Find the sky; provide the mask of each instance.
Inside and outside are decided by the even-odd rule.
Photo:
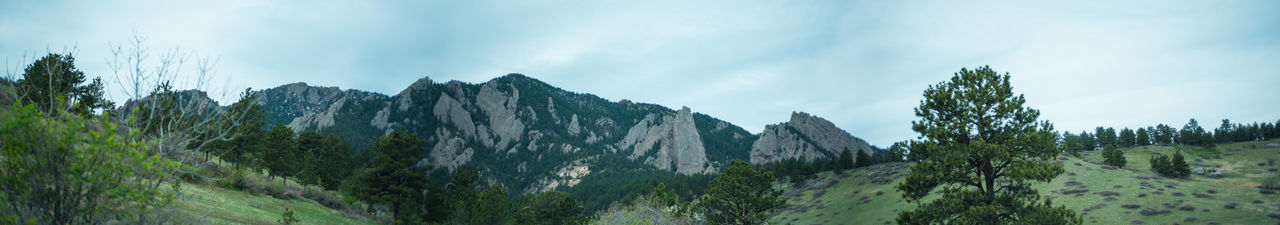
[[[204,88],[226,105],[242,88],[264,89],[295,82],[395,94],[423,76],[442,83],[451,80],[479,83],[510,73],[521,73],[569,91],[594,94],[607,99],[654,103],[676,109],[685,106],[759,133],[768,124],[784,123],[795,110],[820,116],[878,147],[919,136],[909,128],[924,89],[947,79],[960,69],[985,66],[1010,75],[1014,89],[1059,130],[1077,132],[1098,127],[1142,127],[1163,123],[1179,127],[1193,117],[1210,130],[1228,118],[1234,122],[1277,121],[1280,111],[1280,1],[858,1],[257,1],[42,1],[0,0],[0,52],[8,77],[45,52],[74,52],[81,71],[116,84],[108,63],[113,45],[128,43],[135,34],[147,38],[143,46],[156,55],[176,48],[189,55],[210,58],[216,73]],[[191,57],[174,80],[198,80]],[[124,101],[118,85],[108,85],[112,97]],[[193,81],[177,86],[191,89]]]

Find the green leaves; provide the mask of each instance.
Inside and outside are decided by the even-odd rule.
[[[925,98],[914,112],[921,119],[912,122],[912,129],[921,135],[922,140],[914,141],[911,146],[913,160],[920,160],[912,168],[911,174],[898,187],[908,201],[920,203],[919,208],[899,213],[897,222],[903,224],[924,224],[945,223],[968,224],[1028,224],[1031,220],[1051,223],[1080,224],[1080,218],[1065,208],[1034,204],[1040,196],[1030,186],[1030,181],[1047,182],[1064,172],[1062,165],[1052,160],[1060,153],[1052,124],[1046,121],[1038,121],[1039,111],[1025,106],[1025,97],[1013,94],[1008,74],[1000,75],[986,66],[974,70],[962,69],[949,80],[928,88],[923,92]],[[936,188],[941,188],[942,198],[928,202],[920,202]]]
[[[135,132],[124,133],[104,115],[84,118],[57,111],[46,117],[33,106],[19,102],[0,115],[0,147],[3,151],[0,160],[0,210],[11,216],[0,217],[0,224],[15,224],[21,221],[36,221],[49,224],[94,224],[109,220],[128,221],[151,213],[155,205],[170,201],[174,195],[150,185],[149,179],[160,179],[175,163],[147,153],[147,145],[139,140]]]

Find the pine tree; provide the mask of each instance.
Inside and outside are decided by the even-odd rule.
[[[706,194],[698,205],[704,212],[705,217],[711,224],[763,224],[768,218],[768,213],[775,209],[785,206],[785,199],[781,198],[782,191],[773,187],[773,174],[756,168],[741,160],[733,160],[727,168],[713,179],[707,188]]]
[[[351,147],[347,142],[343,141],[335,134],[329,134],[324,140],[323,152],[318,152],[316,171],[319,183],[328,189],[336,190],[342,182],[348,178],[355,169],[354,166]]]
[[[446,192],[449,198],[448,203],[450,206],[450,217],[452,217],[452,223],[456,224],[467,223],[471,217],[470,211],[476,200],[478,193],[478,184],[479,176],[478,171],[469,166],[464,165],[458,168],[452,176],[450,182],[446,188]]]
[[[1144,146],[1149,145],[1151,144],[1150,135],[1148,132],[1149,129],[1141,128],[1139,128],[1136,132],[1135,146]]]
[[[379,138],[374,141],[373,150],[377,153],[370,165],[375,166],[361,172],[357,179],[359,184],[353,187],[354,196],[361,199],[374,204],[385,204],[389,206],[396,220],[415,220],[421,217],[422,204],[418,203],[425,198],[420,194],[427,186],[429,181],[426,172],[431,169],[430,165],[421,167],[416,165],[417,160],[425,153],[425,143],[415,135],[403,129],[398,129],[385,136]]]
[[[261,156],[262,166],[268,170],[270,175],[282,177],[282,178],[294,175],[301,160],[298,156],[297,151],[297,146],[292,129],[287,127],[282,124],[276,124],[267,132],[265,146],[262,150]]]
[[[1172,175],[1175,177],[1187,177],[1190,173],[1189,165],[1188,165],[1180,151],[1177,150],[1170,161],[1171,176]]]
[[[508,198],[503,187],[496,185],[491,185],[479,194],[476,204],[471,207],[470,218],[468,224],[480,225],[510,224],[512,216],[513,208],[512,204]]]
[[[1081,146],[1083,147],[1083,150],[1087,151],[1091,151],[1096,149],[1097,143],[1096,138],[1092,135],[1084,131],[1082,131],[1080,135]]]
[[[1031,186],[1032,181],[1049,181],[1064,172],[1063,165],[1054,160],[1060,152],[1055,145],[1056,135],[1049,121],[1038,121],[1039,111],[1022,105],[1026,102],[1024,97],[1013,93],[1008,74],[1000,75],[986,66],[973,70],[963,69],[949,80],[930,87],[924,91],[925,98],[914,112],[921,120],[912,122],[913,130],[921,135],[923,143],[911,149],[925,151],[930,158],[911,166],[911,171],[906,180],[897,186],[909,203],[917,203],[917,208],[898,213],[898,224],[1080,224],[1083,220],[1073,211],[1061,206],[1052,206],[1050,202],[1039,203],[1040,195]],[[940,187],[941,197],[924,203],[924,198]]]
[[[51,113],[61,109],[82,115],[90,113],[96,109],[110,109],[115,104],[104,98],[103,84],[100,78],[95,78],[88,84],[84,84],[86,77],[84,73],[76,68],[74,56],[51,53],[26,66],[23,72],[22,79],[18,80],[17,87],[20,96],[26,102],[34,104],[41,110],[47,113]]]
[[[846,148],[842,151],[836,164],[842,169],[847,169],[856,168],[856,163],[854,157],[850,151],[850,150]]]
[[[1173,176],[1171,165],[1168,156],[1160,154],[1153,154],[1151,158],[1149,163],[1154,171],[1159,174],[1166,176]]]
[[[324,141],[324,137],[315,131],[309,130],[301,132],[297,135],[296,142],[298,157],[300,160],[297,177],[299,181],[304,184],[321,186],[322,180],[326,180],[321,177],[321,168],[334,166],[323,164],[321,155],[328,153]]]
[[[857,153],[856,160],[855,158],[854,168],[860,168],[872,165],[872,158],[864,151],[860,151],[860,149]]]
[[[234,164],[235,173],[239,173],[241,167],[252,164],[257,156],[253,153],[263,152],[265,131],[263,129],[266,113],[262,110],[262,105],[256,103],[257,95],[250,89],[246,89],[237,102],[227,107],[226,112],[219,114],[217,122],[222,123],[227,127],[235,127],[226,141],[212,141],[208,149],[225,160]],[[210,134],[197,134],[203,136],[207,136]]]
[[[1199,126],[1197,122],[1193,117],[1178,133],[1177,140],[1177,144],[1192,145],[1204,145],[1209,143],[1205,140],[1211,140],[1211,135],[1208,137],[1206,137],[1205,130]]]
[[[1116,146],[1108,146],[1104,147],[1103,155],[1104,157],[1104,163],[1108,165],[1119,167],[1123,168],[1127,163],[1127,161],[1124,156],[1122,151],[1115,147]]]
[[[1117,146],[1124,148],[1130,148],[1135,146],[1136,140],[1134,131],[1126,127],[1121,130],[1119,134],[1117,142],[1118,142]]]

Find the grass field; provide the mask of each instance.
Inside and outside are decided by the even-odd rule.
[[[1121,169],[1101,166],[1101,152],[1089,152],[1077,157],[1064,156],[1060,158],[1067,172],[1050,182],[1035,185],[1042,195],[1081,214],[1087,224],[1280,224],[1280,194],[1261,194],[1258,187],[1264,180],[1280,176],[1274,169],[1280,167],[1280,148],[1266,146],[1271,143],[1280,143],[1280,139],[1261,142],[1249,142],[1220,145],[1211,149],[1195,147],[1147,146],[1123,150],[1128,161],[1127,167]],[[915,208],[914,204],[906,202],[895,188],[909,171],[907,163],[887,163],[848,171],[842,176],[827,171],[804,187],[787,192],[788,206],[773,216],[771,222],[781,224],[892,224],[899,211]],[[1212,178],[1196,175],[1183,179],[1163,178],[1151,172],[1148,160],[1154,153],[1171,154],[1181,148],[1192,168],[1202,167],[1222,170],[1226,178]]]
[[[182,187],[183,193],[174,203],[175,207],[188,214],[199,224],[276,224],[286,207],[294,211],[294,216],[302,222],[298,224],[315,224],[320,225],[335,224],[381,224],[376,222],[360,219],[355,219],[345,216],[340,212],[304,198],[287,199],[278,199],[271,196],[254,194],[208,185],[187,184]]]

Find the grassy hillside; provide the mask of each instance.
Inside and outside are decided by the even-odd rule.
[[[301,224],[381,224],[368,220],[356,219],[346,216],[341,212],[321,205],[312,200],[303,198],[281,199],[265,195],[259,195],[208,185],[188,184],[182,187],[183,192],[181,197],[174,202],[174,206],[204,224],[279,224],[275,221],[280,219],[285,207],[294,211],[295,218],[299,219]]]
[[[1035,185],[1041,194],[1082,214],[1086,224],[1206,224],[1274,224],[1280,222],[1280,195],[1260,193],[1258,186],[1267,179],[1274,179],[1280,175],[1280,148],[1266,146],[1273,143],[1280,143],[1280,139],[1261,142],[1250,142],[1221,145],[1211,149],[1195,147],[1147,146],[1123,150],[1129,162],[1127,168],[1119,169],[1103,166],[1100,152],[1088,152],[1079,157],[1059,157],[1066,169],[1065,173],[1049,183]],[[907,203],[895,188],[909,170],[907,163],[889,163],[849,171],[843,175],[835,175],[827,171],[803,188],[792,189],[787,193],[788,207],[773,216],[772,222],[783,224],[892,224],[899,211],[914,208],[914,204]],[[1169,154],[1182,148],[1193,168],[1201,167],[1222,170],[1225,178],[1212,178],[1196,175],[1186,179],[1162,178],[1151,172],[1148,160],[1153,153]]]

